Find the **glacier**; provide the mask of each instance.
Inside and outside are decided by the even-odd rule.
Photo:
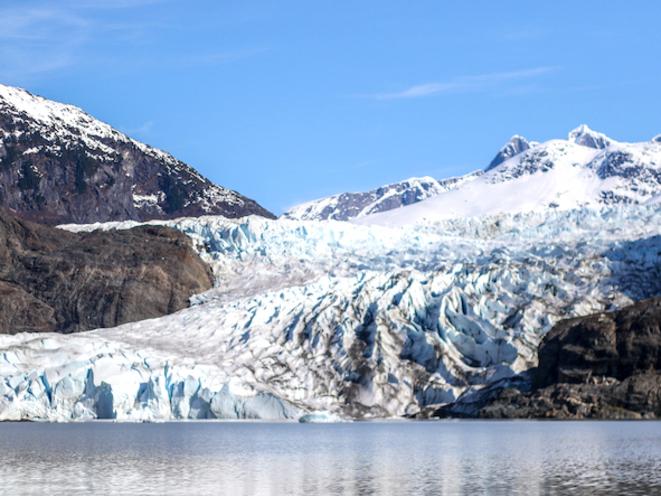
[[[278,420],[353,419],[401,417],[452,401],[467,390],[480,388],[534,366],[539,339],[560,319],[615,308],[661,292],[661,204],[657,200],[646,204],[502,214],[389,227],[333,221],[271,220],[254,216],[238,219],[211,216],[151,222],[171,226],[189,235],[201,256],[214,268],[216,287],[193,297],[191,307],[168,316],[73,335],[31,334],[0,336],[0,419],[61,421],[103,419],[137,421],[183,419],[259,419]],[[60,226],[69,230],[126,229],[137,224],[130,222]]]

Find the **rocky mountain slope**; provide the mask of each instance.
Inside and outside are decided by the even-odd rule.
[[[145,226],[123,231],[80,233],[72,233],[18,219],[0,208],[0,333],[37,332],[55,331],[64,333],[103,327],[111,327],[128,322],[161,316],[188,307],[190,296],[211,288],[213,280],[209,268],[193,250],[189,239],[178,231],[165,227]]]
[[[483,175],[457,188],[412,205],[357,219],[356,222],[386,225],[390,226],[439,221],[445,219],[555,209],[570,209],[579,207],[636,203],[643,203],[657,196],[661,188],[661,144],[654,140],[638,143],[617,142],[583,125],[570,132],[567,140],[552,140],[542,143],[528,142],[516,135],[499,153]]]
[[[22,89],[0,85],[0,206],[12,209],[23,217],[44,223],[87,222],[134,219],[143,220],[214,214],[232,217],[254,214],[269,217],[274,217],[258,204],[234,191],[213,184],[189,166],[166,153],[131,139],[76,107],[55,102],[33,95]]]
[[[532,146],[536,146],[538,143],[534,142],[530,142],[522,136],[518,135],[514,135],[499,151],[484,171],[488,171],[496,167],[507,160],[527,150]]]
[[[574,419],[593,418],[612,419],[661,418],[661,297],[639,302],[615,312],[601,313],[560,322],[545,336],[540,346],[538,367],[519,377],[506,380],[480,391],[467,393],[456,402],[435,412],[436,416],[449,416],[493,418],[551,418]]]
[[[218,286],[195,297],[193,307],[163,317],[70,336],[24,334],[0,337],[0,418],[61,420],[102,417],[124,419],[227,418],[297,418],[311,412],[327,411],[341,417],[366,418],[414,415],[455,401],[468,391],[514,377],[537,365],[538,342],[560,320],[623,307],[635,301],[661,294],[661,208],[657,203],[591,209],[557,210],[453,220],[397,229],[340,222],[273,220],[254,217],[237,220],[214,217],[158,221],[188,234],[202,257],[212,265]],[[126,229],[135,225],[132,221],[91,226],[66,226],[71,231]]]
[[[366,192],[344,193],[295,206],[283,214],[284,218],[299,220],[348,220],[409,205],[454,189],[478,177],[482,171],[477,171],[464,176],[439,180],[430,177],[412,178],[392,184],[380,187],[374,190]]]

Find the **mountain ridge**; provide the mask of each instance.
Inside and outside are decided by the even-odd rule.
[[[661,183],[661,145],[655,141],[628,143],[615,141],[582,125],[569,133],[568,139],[554,139],[539,143],[529,142],[531,146],[488,169],[477,179],[460,187],[409,206],[354,220],[359,223],[374,223],[384,225],[403,225],[409,223],[434,222],[444,219],[522,212],[547,209],[568,209],[581,207],[656,201]]]
[[[553,139],[543,142],[531,141],[520,135],[515,135],[502,146],[493,159],[484,169],[444,180],[428,177],[407,179],[365,192],[342,193],[296,205],[283,214],[284,218],[304,220],[351,220],[361,223],[377,222],[387,225],[391,221],[398,225],[417,217],[434,219],[523,211],[533,208],[572,208],[587,204],[605,204],[647,201],[661,185],[661,143],[659,136],[645,142],[629,143],[617,141],[582,124],[569,132],[566,139]],[[535,191],[534,198],[526,198],[526,191],[531,185]],[[506,204],[510,210],[498,207],[500,198]],[[551,173],[543,181],[537,173]],[[525,201],[525,205],[515,205],[517,197]],[[419,210],[430,210],[424,215],[415,214]],[[524,191],[518,191],[514,183],[518,183]],[[511,188],[503,187],[510,182]],[[572,182],[577,190],[572,191]]]
[[[234,191],[214,184],[191,167],[167,153],[133,139],[74,106],[52,101],[24,90],[0,84],[0,204],[25,218],[51,224],[67,222],[85,222],[162,219],[193,215],[213,214],[236,217],[252,214],[273,218],[272,214],[255,202]]]
[[[392,183],[364,192],[350,192],[342,193],[296,205],[285,212],[281,217],[294,220],[338,220],[342,221],[365,216],[418,202],[454,188],[481,175],[482,171],[477,170],[462,176],[451,177],[441,180],[428,176],[408,178],[398,182]]]

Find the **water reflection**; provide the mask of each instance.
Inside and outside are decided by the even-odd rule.
[[[429,422],[425,423],[370,423],[315,425],[251,423],[93,424],[0,424],[0,477],[2,494],[161,494],[165,495],[246,494],[552,494],[661,494],[661,422]]]

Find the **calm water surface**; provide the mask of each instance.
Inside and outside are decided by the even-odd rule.
[[[661,494],[661,422],[451,422],[397,422],[338,424],[202,423],[131,424],[90,423],[78,424],[52,424],[0,423],[0,494],[137,495],[275,494],[280,495],[373,494]]]

